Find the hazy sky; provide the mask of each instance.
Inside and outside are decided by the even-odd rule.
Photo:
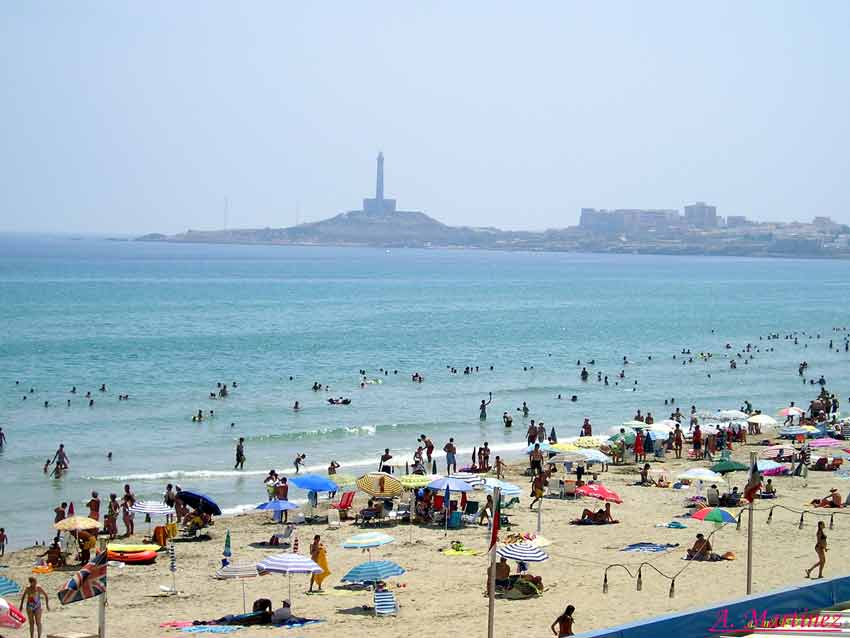
[[[386,190],[404,209],[421,209],[447,223],[538,229],[576,224],[581,206],[678,208],[699,198],[716,204],[720,213],[781,220],[826,215],[850,223],[850,1],[585,2],[253,2],[172,1],[26,2],[0,4],[0,230],[123,232],[168,232],[223,226],[225,196],[230,198],[229,227],[291,226],[298,201],[303,222],[357,207],[374,189],[374,159],[379,149],[386,154]]]

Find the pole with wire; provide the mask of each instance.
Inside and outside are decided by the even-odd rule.
[[[753,548],[753,523],[754,499],[750,498],[748,509],[747,555],[747,579],[746,592],[748,596],[752,593]],[[756,471],[757,456],[757,452],[750,452],[750,463],[752,471]]]

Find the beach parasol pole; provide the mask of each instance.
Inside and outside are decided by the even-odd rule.
[[[103,593],[98,597],[99,601],[98,614],[98,638],[107,638],[106,620],[107,591],[105,587]],[[104,537],[99,540],[99,551],[103,552],[107,552],[107,541]]]
[[[494,638],[495,591],[495,574],[497,553],[496,555],[497,544],[494,542],[490,548],[490,566],[488,580],[488,638]],[[499,516],[500,508],[495,506],[501,497],[501,488],[495,487],[493,491],[494,515]],[[493,525],[498,525],[498,521],[496,521]]]
[[[543,498],[542,496],[538,501],[537,518],[536,532],[539,536],[542,532],[542,510]]]
[[[748,596],[752,593],[752,577],[753,555],[753,519],[754,501],[751,497],[748,509],[748,527],[747,550],[747,585],[746,592]],[[757,452],[750,452],[750,466],[753,467],[757,462]]]

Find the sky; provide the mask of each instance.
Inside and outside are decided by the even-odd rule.
[[[386,154],[386,191],[405,210],[421,210],[448,224],[525,229],[560,228],[577,223],[581,207],[679,208],[698,199],[716,204],[719,214],[782,221],[825,215],[850,224],[850,36],[850,1],[830,1],[575,1],[283,2],[156,1],[30,2],[0,3],[0,231],[138,233],[243,227],[288,226],[357,208],[374,190],[375,155]]]

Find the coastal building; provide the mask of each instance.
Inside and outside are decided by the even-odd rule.
[[[592,233],[608,235],[626,233],[664,232],[676,229],[680,224],[681,217],[677,209],[618,209],[614,210],[587,208],[582,208],[580,216],[579,229]]]
[[[717,210],[715,206],[708,205],[704,202],[697,202],[694,204],[684,206],[685,214],[685,220],[689,227],[701,229],[712,229],[717,228],[718,224]]]
[[[745,226],[749,224],[748,220],[745,216],[733,215],[729,215],[726,219],[726,228],[737,228]]]

